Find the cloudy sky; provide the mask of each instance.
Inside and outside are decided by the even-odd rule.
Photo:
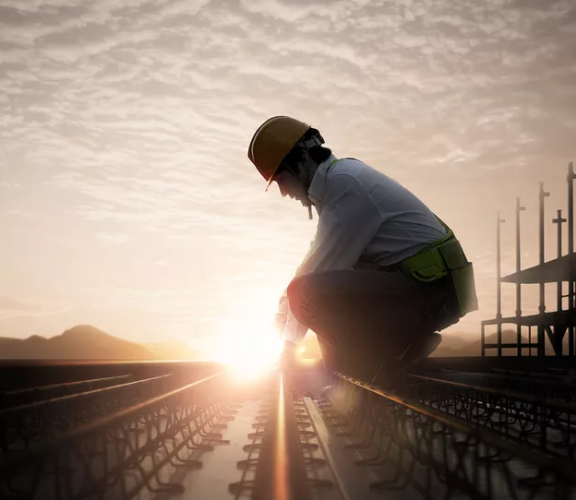
[[[245,156],[254,129],[270,115],[289,114],[318,127],[336,155],[358,157],[401,182],[419,196],[454,229],[475,265],[481,309],[453,328],[472,337],[478,335],[480,320],[495,315],[495,222],[497,209],[503,213],[503,273],[514,271],[514,198],[520,195],[523,205],[523,264],[537,263],[538,181],[552,194],[546,199],[548,258],[556,254],[554,225],[549,221],[559,208],[565,209],[567,163],[576,158],[576,1],[467,1],[269,0],[0,0],[0,336],[55,335],[77,323],[91,323],[111,333],[131,340],[184,339],[200,344],[269,325],[277,300],[313,237],[315,226],[298,203],[279,197],[277,187],[264,194],[264,182]],[[514,312],[512,289],[505,289],[505,312]],[[536,310],[529,290],[525,310]]]

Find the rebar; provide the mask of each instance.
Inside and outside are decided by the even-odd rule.
[[[357,438],[354,444],[373,453],[363,462],[383,468],[384,478],[373,485],[378,490],[387,491],[411,488],[425,498],[450,498],[505,499],[544,498],[567,499],[575,498],[574,462],[537,453],[522,444],[503,438],[500,433],[407,397],[390,393],[338,373],[334,381],[334,410],[339,410],[344,418],[343,428],[356,428],[352,433]]]
[[[73,429],[50,440],[18,452],[5,453],[0,456],[0,499],[28,498],[37,499],[78,500],[88,498],[109,498],[132,499],[145,487],[153,491],[182,492],[181,485],[164,481],[160,472],[168,463],[175,467],[200,467],[198,458],[190,458],[190,453],[210,450],[217,443],[224,442],[221,435],[213,430],[225,427],[225,421],[231,417],[229,408],[225,407],[221,372],[151,398]]]
[[[472,423],[498,432],[503,438],[518,442],[539,452],[560,458],[566,457],[573,461],[576,457],[576,404],[543,397],[506,390],[480,386],[420,375],[409,375],[410,383],[402,392],[409,397],[431,407],[464,419]]]

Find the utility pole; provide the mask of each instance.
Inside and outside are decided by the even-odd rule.
[[[570,317],[573,317],[574,305],[574,281],[572,278],[573,270],[574,236],[574,190],[573,181],[576,177],[574,171],[573,162],[570,162],[568,168],[567,183],[568,181],[568,212],[567,216],[568,224],[568,257],[569,261],[568,270],[569,274],[568,278],[568,309],[570,312]],[[575,356],[575,329],[573,325],[568,326],[569,342],[569,356]]]
[[[567,219],[562,218],[562,211],[560,208],[557,212],[557,218],[553,219],[553,223],[557,224],[557,257],[559,260],[562,256],[562,223],[567,222]],[[560,278],[557,283],[557,310],[559,311],[563,310],[562,278]]]
[[[521,305],[521,282],[520,278],[521,264],[521,248],[520,225],[520,212],[525,210],[525,207],[520,205],[520,200],[517,196],[516,201],[516,310],[515,312],[516,316],[517,338],[517,355],[522,356],[522,350],[521,345],[522,341],[521,330],[521,323],[520,323],[522,314]]]
[[[506,221],[500,217],[500,211],[497,214],[497,310],[496,314],[497,324],[497,329],[498,357],[502,356],[502,322],[501,287],[501,224]]]
[[[545,284],[543,280],[543,275],[542,271],[545,258],[544,220],[544,199],[551,194],[545,191],[543,182],[540,182],[539,199],[539,309],[538,307],[540,318],[538,328],[538,356],[541,357],[545,355],[545,337],[544,316],[546,307],[545,306]]]

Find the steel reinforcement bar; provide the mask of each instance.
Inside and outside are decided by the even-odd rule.
[[[515,370],[508,370],[492,368],[491,372],[486,373],[443,370],[426,374],[447,380],[485,387],[489,387],[499,390],[506,390],[524,394],[572,403],[576,403],[576,384],[574,379],[576,375],[570,373],[566,370],[549,371],[544,373],[533,373]]]
[[[182,491],[181,485],[167,481],[165,466],[180,467],[198,467],[202,465],[198,459],[199,453],[212,449],[214,444],[224,442],[216,431],[226,426],[225,422],[232,418],[233,408],[224,406],[221,401],[225,400],[224,371],[173,390],[74,429],[50,441],[39,444],[27,450],[0,455],[0,499],[39,499],[78,500],[86,498],[109,498],[132,499],[145,487],[153,491],[177,493]]]
[[[277,374],[270,378],[261,410],[254,425],[255,432],[247,437],[253,441],[243,448],[248,454],[248,458],[237,463],[243,471],[240,481],[230,484],[228,489],[235,499],[246,498],[247,494],[252,500],[312,500],[303,451],[307,446],[300,438],[302,431],[299,427],[300,416],[296,410],[293,398],[282,374]]]
[[[62,383],[38,386],[21,389],[0,392],[0,410],[13,406],[26,404],[51,398],[83,392],[116,384],[129,382],[132,378],[131,374],[117,376],[103,377],[92,379],[88,379]]]
[[[341,428],[341,433],[355,440],[350,446],[365,453],[361,463],[380,468],[380,480],[372,484],[372,488],[387,492],[411,488],[411,498],[420,497],[430,499],[443,498],[504,499],[544,498],[565,499],[576,499],[576,464],[569,460],[546,456],[518,443],[503,438],[499,433],[417,401],[389,393],[344,375],[335,374],[331,402],[331,416]]]
[[[497,432],[504,438],[516,441],[541,452],[558,457],[566,457],[572,460],[576,459],[576,404],[558,400],[489,387],[478,386],[455,381],[420,375],[408,375],[408,381],[412,382],[403,389],[402,394],[411,399],[464,419]]]
[[[37,443],[57,436],[83,424],[115,412],[165,392],[171,388],[171,374],[111,386],[16,406],[0,411],[0,454],[27,448]]]

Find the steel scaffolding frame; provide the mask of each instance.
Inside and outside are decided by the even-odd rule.
[[[526,210],[520,203],[520,199],[516,198],[516,272],[506,277],[501,276],[501,224],[505,222],[498,211],[496,245],[497,249],[496,268],[497,295],[496,300],[496,314],[494,319],[481,321],[481,356],[485,356],[488,350],[496,350],[497,356],[503,356],[503,349],[514,349],[515,355],[522,356],[525,349],[531,357],[534,350],[536,355],[542,357],[546,355],[546,338],[555,356],[576,356],[576,323],[574,277],[574,261],[576,257],[574,253],[574,179],[576,179],[572,162],[569,162],[567,175],[568,195],[567,219],[562,218],[562,210],[557,210],[557,217],[551,221],[557,225],[557,257],[555,261],[545,261],[545,199],[551,194],[544,190],[544,184],[540,181],[539,190],[539,263],[536,267],[521,271],[521,260],[520,212]],[[536,283],[539,288],[538,314],[526,316],[522,316],[521,284]],[[502,317],[501,288],[503,282],[516,283],[516,308],[514,316]],[[547,312],[545,296],[545,286],[546,282],[556,282],[557,288],[556,311]],[[503,341],[502,328],[504,324],[516,325],[516,339],[512,341]],[[562,225],[566,221],[568,225],[568,254],[562,257]],[[496,326],[496,342],[486,342],[486,329],[490,326]],[[522,325],[528,328],[528,341],[522,340]],[[568,339],[567,353],[565,353],[563,344],[566,334]],[[566,281],[568,285],[568,293],[563,293],[563,285]],[[562,307],[567,298],[567,308]],[[554,274],[554,279],[550,279],[549,273]],[[552,269],[557,263],[557,269]],[[533,327],[536,331],[533,337]]]

